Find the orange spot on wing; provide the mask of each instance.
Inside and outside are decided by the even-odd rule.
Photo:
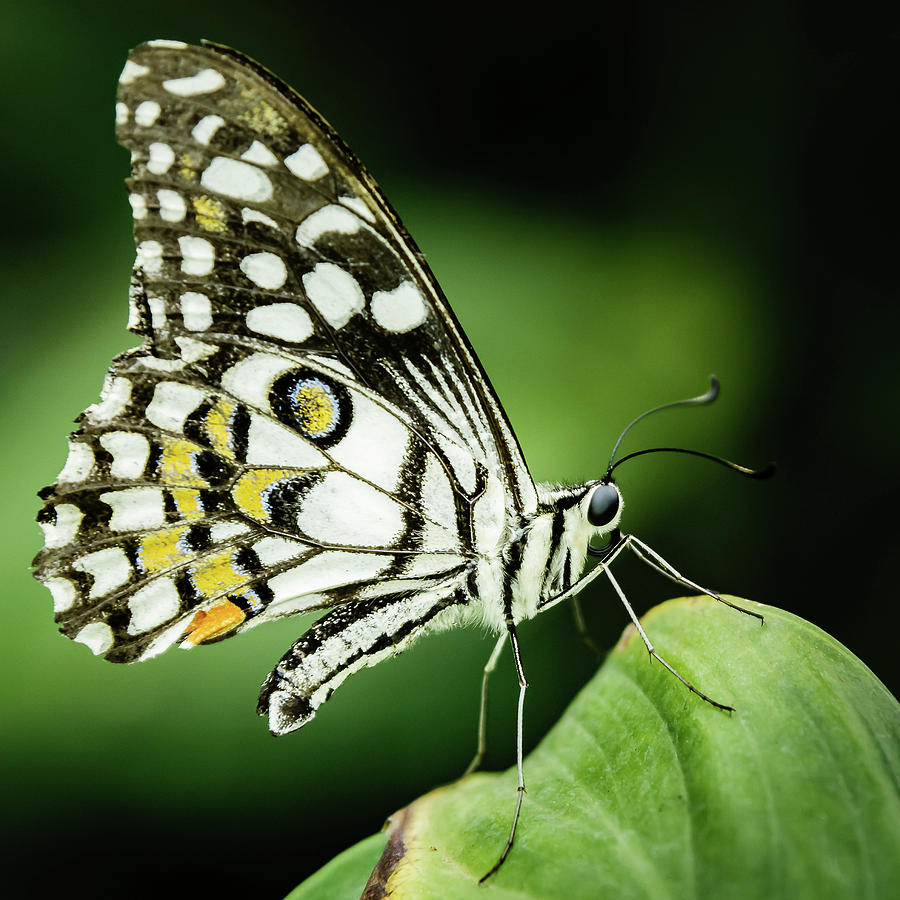
[[[207,610],[198,611],[192,619],[186,630],[183,643],[190,647],[220,636],[230,631],[245,620],[246,614],[235,604],[229,600],[220,600]]]

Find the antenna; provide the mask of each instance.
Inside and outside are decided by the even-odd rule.
[[[700,396],[669,402],[655,407],[637,416],[626,426],[619,436],[612,450],[606,475],[604,481],[608,479],[617,462],[614,466],[614,458],[623,439],[632,427],[644,418],[663,410],[681,406],[709,405],[718,397],[720,390],[720,384],[718,378],[714,375],[710,375],[710,386],[707,392]],[[628,458],[636,454],[632,454],[622,459]],[[645,453],[650,451],[639,451]]]
[[[774,462],[769,463],[761,469],[753,469],[738,464],[721,457],[701,451],[671,447],[658,447],[633,452],[628,454],[617,461],[607,470],[607,479],[613,470],[625,461],[650,453],[663,452],[672,452],[693,455],[713,461],[750,478],[761,480],[770,478],[776,472],[776,466]]]
[[[614,446],[606,473],[602,481],[608,483],[615,468],[626,461],[649,453],[666,452],[679,453],[696,456],[713,461],[747,477],[760,480],[769,478],[774,474],[776,467],[774,463],[770,463],[760,469],[753,469],[743,466],[721,457],[701,451],[674,447],[658,447],[632,452],[615,461],[615,456],[624,437],[635,424],[650,415],[666,409],[682,406],[707,405],[711,403],[718,397],[720,390],[720,383],[716,375],[710,375],[710,388],[702,395],[659,405],[641,414],[631,421],[620,434]]]

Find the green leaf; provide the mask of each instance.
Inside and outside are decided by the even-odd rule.
[[[765,615],[765,624],[706,598],[673,600],[651,611],[642,622],[659,652],[686,678],[715,699],[737,709],[724,713],[692,694],[649,655],[630,627],[598,673],[526,761],[527,792],[514,848],[501,870],[480,887],[476,881],[492,866],[505,842],[516,797],[516,773],[476,774],[429,793],[392,817],[387,848],[366,897],[467,898],[655,898],[881,898],[894,894],[900,878],[900,707],[879,680],[849,651],[814,626],[779,609],[738,601]],[[381,847],[372,838],[338,857],[291,895],[291,899],[358,897]]]
[[[377,834],[365,839],[342,853],[305,881],[288,895],[287,900],[339,900],[346,898],[357,900],[385,846],[385,834]]]

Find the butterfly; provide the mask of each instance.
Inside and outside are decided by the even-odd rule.
[[[521,712],[526,684],[515,626],[579,591],[627,547],[668,575],[694,587],[649,548],[618,530],[623,501],[609,469],[603,478],[575,486],[534,484],[505,412],[428,265],[368,172],[323,118],[295,92],[254,61],[225,46],[154,40],[132,51],[120,76],[116,118],[118,141],[132,152],[128,187],[137,249],[130,290],[129,328],[143,343],[112,360],[99,401],[79,416],[58,481],[41,492],[45,546],[35,559],[36,577],[50,589],[61,632],[112,662],[128,663],[153,657],[175,644],[189,648],[228,638],[265,622],[302,613],[326,611],[289,649],[262,685],[258,708],[278,736],[301,728],[351,673],[400,652],[426,631],[479,622],[500,636],[492,661],[509,639],[519,676],[519,792],[508,854],[523,794]],[[589,554],[601,556],[601,564],[583,574]]]

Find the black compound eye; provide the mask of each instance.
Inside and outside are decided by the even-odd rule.
[[[604,484],[600,483],[594,490],[591,496],[587,512],[587,517],[590,524],[596,527],[600,527],[608,524],[614,519],[618,512],[620,503],[618,491],[612,484]]]

